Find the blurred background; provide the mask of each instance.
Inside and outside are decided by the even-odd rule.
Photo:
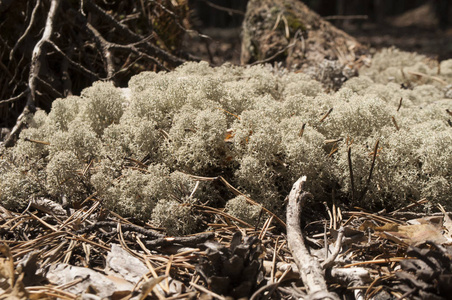
[[[303,2],[316,12],[336,26],[355,37],[362,43],[377,48],[394,46],[404,50],[417,52],[433,58],[442,60],[452,58],[452,0],[399,0],[395,1],[383,0],[308,0]],[[193,9],[193,23],[201,32],[210,36],[212,40],[204,41],[202,45],[192,45],[194,51],[205,59],[217,64],[227,61],[239,64],[240,50],[240,28],[246,9],[247,1],[235,0],[190,0],[189,4]]]

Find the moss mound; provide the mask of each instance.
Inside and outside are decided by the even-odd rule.
[[[197,228],[182,225],[199,221],[190,207],[193,203],[212,204],[223,207],[233,196],[221,193],[208,183],[202,181],[199,187],[187,173],[199,176],[222,176],[256,201],[278,214],[283,211],[284,199],[294,181],[301,175],[307,175],[310,189],[318,201],[330,201],[333,188],[337,190],[336,197],[347,204],[370,208],[396,208],[418,199],[425,198],[448,205],[452,191],[452,130],[447,109],[452,109],[452,99],[445,99],[445,85],[452,82],[451,61],[442,62],[439,74],[437,66],[430,66],[424,57],[391,49],[376,55],[371,66],[362,68],[360,76],[349,80],[336,93],[325,93],[321,84],[306,75],[276,71],[267,66],[239,67],[228,65],[211,69],[206,63],[188,63],[169,73],[144,72],[132,78],[128,89],[122,90],[107,82],[98,82],[80,95],[56,100],[49,115],[38,111],[14,148],[5,150],[0,161],[0,204],[9,209],[24,209],[31,197],[44,196],[60,201],[79,202],[94,194],[110,209],[125,216],[154,221],[155,225],[171,227],[172,234],[193,232]],[[232,211],[246,205],[235,198],[227,208]],[[255,220],[257,211],[247,217],[250,222]],[[372,178],[368,179],[373,164]]]

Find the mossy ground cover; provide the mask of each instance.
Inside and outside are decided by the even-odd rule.
[[[189,176],[222,176],[242,192],[276,214],[282,216],[285,198],[292,183],[301,175],[308,175],[309,188],[318,202],[331,201],[334,191],[338,201],[348,206],[356,205],[368,209],[394,209],[423,198],[449,206],[452,192],[452,128],[449,120],[452,100],[445,98],[452,81],[452,60],[444,61],[436,65],[422,56],[393,49],[387,49],[376,55],[369,66],[362,66],[359,77],[351,78],[336,92],[325,93],[321,84],[306,75],[278,70],[265,66],[241,67],[229,65],[213,68],[204,63],[188,63],[171,72],[143,72],[130,80],[128,89],[118,89],[108,82],[98,82],[79,95],[55,100],[49,114],[38,110],[15,147],[4,151],[1,161],[0,201],[7,209],[24,210],[32,197],[48,197],[58,202],[81,203],[92,194],[108,208],[121,215],[147,221],[166,228],[173,234],[195,232],[200,229],[183,220],[197,217],[192,209],[180,209],[174,214],[165,213],[167,206],[213,205],[221,209],[234,195],[217,191],[214,185],[204,182],[194,191],[196,181]],[[237,199],[227,206],[231,214],[240,215],[245,208]]]
[[[97,82],[80,95],[55,100],[49,114],[39,111],[30,119],[15,147],[2,150],[0,162],[0,201],[3,220],[0,227],[2,258],[9,271],[3,275],[6,295],[17,294],[19,298],[75,299],[82,294],[112,294],[117,290],[96,286],[102,291],[83,288],[83,281],[54,283],[51,275],[57,268],[88,272],[97,279],[113,251],[112,243],[140,260],[149,276],[137,274],[141,289],[122,291],[123,295],[144,297],[148,294],[179,298],[211,296],[213,292],[226,296],[257,297],[271,287],[274,299],[300,295],[300,274],[293,265],[284,230],[286,198],[294,181],[303,175],[307,175],[306,189],[313,194],[313,202],[304,204],[303,219],[308,236],[327,238],[325,245],[310,248],[317,258],[338,235],[337,227],[346,227],[342,252],[332,269],[342,268],[367,274],[357,289],[364,289],[367,296],[400,297],[409,289],[413,295],[450,295],[446,282],[452,268],[443,244],[449,241],[452,228],[444,215],[445,232],[429,218],[409,220],[425,216],[437,203],[451,209],[452,141],[451,110],[452,60],[435,63],[425,57],[388,48],[376,55],[370,65],[361,67],[360,76],[349,79],[337,92],[327,92],[328,88],[307,75],[267,66],[241,67],[229,65],[213,68],[204,63],[188,63],[171,72],[144,72],[132,78],[127,89],[118,89],[108,82]],[[350,282],[331,285],[328,278],[328,289],[342,295],[351,295]],[[416,267],[417,279],[413,279],[413,266],[427,260],[433,262],[434,268]],[[416,213],[399,211],[416,206]],[[359,270],[353,269],[356,264],[370,266]],[[387,212],[369,213],[384,208]],[[167,284],[156,287],[164,279]],[[361,208],[348,211],[353,205]],[[132,258],[120,257],[127,262]]]

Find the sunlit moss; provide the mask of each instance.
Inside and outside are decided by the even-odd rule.
[[[196,180],[185,174],[204,176],[221,176],[262,205],[280,215],[284,212],[284,199],[295,180],[302,175],[308,175],[308,188],[318,201],[330,201],[333,186],[338,199],[368,208],[377,206],[396,207],[424,197],[447,204],[452,192],[452,133],[446,109],[452,110],[452,100],[444,98],[444,83],[452,84],[451,61],[441,62],[439,72],[425,57],[389,48],[376,55],[370,66],[361,68],[361,76],[349,80],[336,92],[327,92],[321,84],[307,75],[275,70],[267,66],[240,67],[228,64],[214,69],[206,63],[188,63],[171,72],[144,72],[131,78],[127,91],[115,88],[111,83],[100,82],[83,91],[82,95],[55,100],[50,114],[39,111],[28,123],[15,147],[7,151],[0,162],[0,203],[10,209],[22,209],[33,195],[46,195],[58,201],[80,202],[93,193],[108,208],[127,217],[135,217],[165,227],[169,234],[193,233],[197,227],[186,227],[188,222],[199,224],[200,216],[194,209],[194,202],[225,207],[232,212],[243,203],[236,199],[226,205],[230,197],[216,185]],[[372,179],[368,182],[376,140],[379,144],[373,167]],[[351,185],[349,148],[355,181]],[[251,222],[256,217],[241,216]]]

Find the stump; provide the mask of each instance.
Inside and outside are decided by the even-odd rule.
[[[368,49],[351,36],[340,30],[311,10],[301,1],[293,0],[249,0],[243,25],[241,63],[248,64],[259,62],[283,62],[283,66],[293,69],[302,69],[318,65],[326,59],[337,61],[342,65],[354,62],[362,55],[367,53]]]

